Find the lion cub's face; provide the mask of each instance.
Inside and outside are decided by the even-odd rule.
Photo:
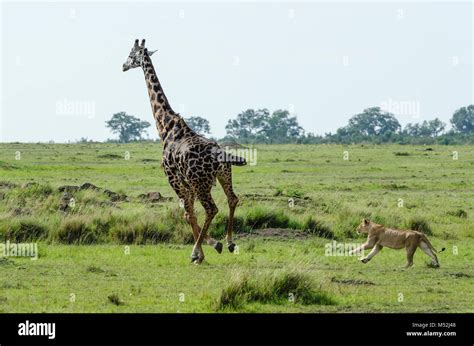
[[[371,225],[371,221],[367,219],[363,219],[361,223],[357,228],[356,230],[358,234],[366,234],[370,231]]]

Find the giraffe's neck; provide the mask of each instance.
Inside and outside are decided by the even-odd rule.
[[[157,76],[151,60],[147,53],[145,54],[143,68],[144,73],[150,99],[153,114],[160,137],[163,142],[171,137],[175,137],[175,131],[180,128],[184,129],[178,134],[182,135],[187,130],[182,127],[187,127],[182,118],[176,113],[172,109],[162,88]]]

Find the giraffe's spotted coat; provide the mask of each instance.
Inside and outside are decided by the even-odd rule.
[[[229,216],[226,238],[230,252],[234,249],[232,236],[233,232],[233,221],[235,209],[238,203],[238,199],[233,190],[231,168],[232,164],[244,165],[246,160],[229,155],[222,155],[223,149],[215,142],[195,133],[186,123],[180,115],[174,112],[170,105],[158,79],[149,54],[144,45],[144,39],[139,47],[137,39],[128,59],[123,68],[124,71],[139,66],[143,69],[156,126],[163,144],[163,151],[162,166],[170,184],[178,196],[184,203],[185,217],[191,226],[195,240],[192,257],[197,263],[201,263],[204,258],[204,253],[201,246],[204,238],[220,252],[222,245],[211,238],[206,233],[218,209],[211,195],[211,190],[217,179],[223,188],[228,200],[229,208]],[[206,212],[206,217],[202,230],[198,225],[194,210],[194,202],[196,198],[200,201]]]

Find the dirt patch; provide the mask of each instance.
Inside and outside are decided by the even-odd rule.
[[[59,192],[72,192],[77,191],[81,188],[79,186],[65,185],[64,186],[60,186],[58,189]]]
[[[64,193],[61,202],[60,206],[60,210],[66,211],[68,202],[72,197],[71,193],[76,192],[82,190],[92,190],[104,193],[105,195],[109,197],[110,201],[113,202],[128,201],[128,197],[124,194],[121,194],[110,190],[101,188],[91,183],[87,182],[80,186],[70,185],[66,185],[58,187],[58,191]]]
[[[266,229],[255,230],[249,233],[239,234],[239,238],[244,239],[258,238],[275,239],[283,240],[298,239],[306,239],[311,236],[305,232],[301,230],[288,229],[280,228],[264,228]]]
[[[129,200],[128,199],[128,197],[124,194],[117,193],[106,189],[102,191],[104,192],[103,193],[109,197],[112,202],[125,201]]]
[[[87,189],[96,190],[100,190],[100,188],[91,183],[85,182],[87,183],[82,184],[79,188],[81,190],[89,190]]]
[[[338,284],[357,285],[377,285],[373,282],[364,280],[356,279],[340,279],[333,277],[331,278],[331,282],[338,283]]]
[[[160,202],[169,201],[173,199],[171,198],[162,196],[160,192],[154,191],[156,192],[150,192],[143,194],[138,195],[138,197],[142,202],[147,203],[156,203]]]

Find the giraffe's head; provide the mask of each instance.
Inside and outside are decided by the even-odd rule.
[[[150,56],[157,51],[150,51],[149,53],[145,47],[145,42],[144,38],[139,46],[139,41],[140,40],[136,39],[131,51],[126,61],[123,65],[123,70],[124,72],[130,69],[143,66],[144,61],[144,57],[148,55],[149,56]]]

